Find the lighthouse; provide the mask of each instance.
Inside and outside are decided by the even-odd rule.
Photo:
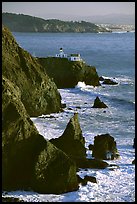
[[[67,58],[67,54],[64,53],[63,48],[60,48],[60,50],[59,54],[56,54],[56,57],[65,58]]]
[[[66,58],[71,61],[83,61],[80,55],[81,54],[72,54],[68,55],[64,53],[63,48],[60,48],[59,53],[59,54],[54,55],[59,58]]]

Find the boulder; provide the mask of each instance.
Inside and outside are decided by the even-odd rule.
[[[71,158],[75,161],[80,158],[86,158],[85,138],[83,137],[82,132],[79,121],[78,117],[78,113],[74,113],[74,115],[69,121],[64,132],[59,138],[51,139],[50,142],[63,151]]]
[[[20,89],[7,79],[3,76],[2,85],[2,189],[7,191],[16,190],[33,190],[42,193],[62,193],[79,189],[78,188],[78,184],[76,172],[76,166],[74,162],[62,151],[49,142],[45,140],[43,136],[39,134],[36,128],[30,118],[21,100],[21,93]]]
[[[79,176],[78,175],[78,180],[80,184],[84,186],[87,185],[88,180],[89,181],[93,183],[97,183],[97,181],[95,177],[94,176],[90,176],[86,175],[83,179]]]
[[[58,90],[56,85],[53,80],[52,81],[43,69],[42,69],[40,64],[39,64],[37,59],[33,57],[26,51],[19,46],[13,36],[11,32],[4,26],[2,26],[2,72],[4,76],[12,82],[14,83],[14,85],[19,87],[21,94],[21,99],[28,113],[31,117],[35,116],[39,116],[39,115],[62,111],[61,104],[61,96]]]
[[[66,58],[46,57],[48,58],[37,58],[39,62],[42,66],[44,71],[52,78],[56,84],[58,88],[71,88],[75,87],[78,83],[80,81],[85,82],[86,85],[99,86],[100,86],[99,77],[95,67],[87,65],[85,62],[81,61],[70,61]]]
[[[118,83],[110,79],[104,79],[102,83],[102,84],[113,85],[117,85]]]
[[[115,159],[119,157],[119,154],[117,149],[116,142],[113,137],[109,134],[101,134],[103,135],[98,135],[94,137],[94,148],[93,146],[92,156],[97,159],[110,160],[111,160]]]
[[[98,98],[98,95],[94,101],[94,106],[93,104],[92,108],[107,108],[108,107],[105,103],[101,101],[99,97]]]
[[[100,160],[94,159],[90,159],[86,158],[86,154],[85,141],[84,137],[82,136],[82,132],[78,118],[78,113],[74,113],[74,116],[70,119],[64,132],[59,138],[51,139],[50,142],[67,154],[76,164],[77,168],[92,168],[103,169],[107,167],[108,165],[108,163]]]

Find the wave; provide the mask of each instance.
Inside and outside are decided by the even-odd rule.
[[[112,102],[116,102],[114,103],[119,106],[120,105],[128,106],[128,108],[135,108],[135,101],[131,101],[133,100],[129,98],[122,98],[122,95],[120,93],[114,92],[113,93],[113,89],[112,85],[106,85],[104,84],[98,87],[94,87],[94,86],[87,85],[83,82],[78,82],[77,86],[75,88],[79,91],[84,94],[88,94],[93,97],[99,96],[101,100],[106,99],[104,100],[108,100]],[[120,84],[131,84],[132,80],[128,78],[124,78],[120,77],[121,78],[115,78],[115,82],[116,80],[118,83],[117,87]],[[107,78],[109,77],[104,77],[104,76],[102,77]],[[105,88],[108,87],[107,89]]]
[[[122,34],[120,33],[124,34],[122,33],[128,33],[128,31],[112,31],[112,33],[117,33]]]

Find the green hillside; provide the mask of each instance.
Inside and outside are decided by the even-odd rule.
[[[22,14],[6,13],[2,13],[2,23],[6,26],[13,32],[63,32],[61,33],[68,32],[85,33],[89,32],[89,33],[108,32],[105,28],[101,27],[89,22],[81,21],[82,22],[74,21],[63,21],[55,19],[51,19],[47,20],[40,18]]]

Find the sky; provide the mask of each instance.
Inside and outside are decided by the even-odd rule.
[[[135,15],[135,2],[2,2],[2,12],[6,12],[29,15],[38,17],[46,19],[47,18],[57,18],[62,19],[69,18],[73,17],[73,18],[77,17],[92,16],[96,16],[112,14],[131,14]]]

